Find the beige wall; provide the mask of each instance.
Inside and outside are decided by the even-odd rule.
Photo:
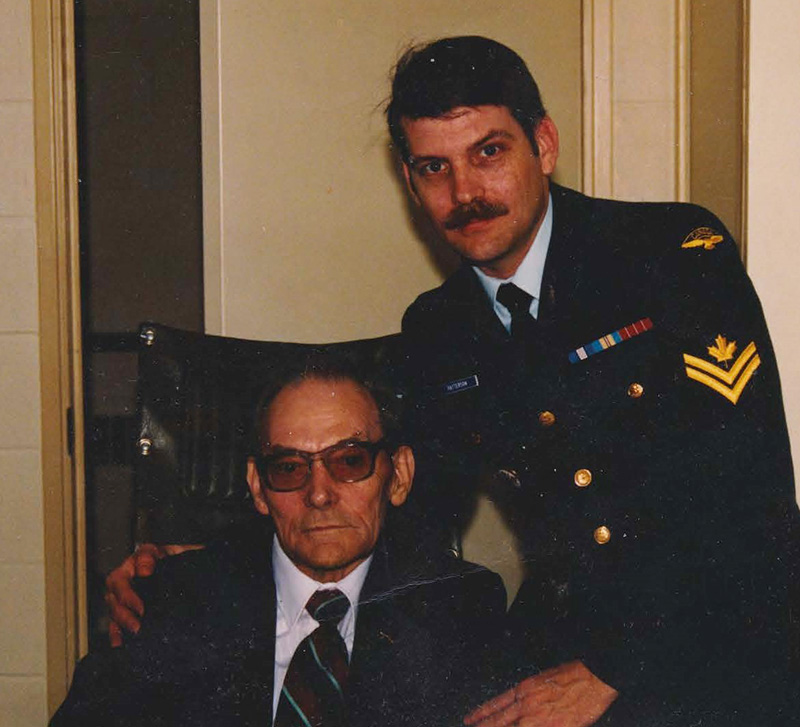
[[[712,209],[743,247],[745,243],[743,224],[744,209],[742,204],[744,140],[744,65],[742,61],[744,50],[744,0],[691,0],[690,78],[691,100],[689,113],[690,125],[690,197],[692,201]]]
[[[0,451],[0,639],[0,727],[38,727],[46,721],[43,535],[41,467],[40,463],[38,293],[37,289],[34,173],[32,65],[30,0],[4,0],[0,5],[0,248],[3,263],[0,267]]]
[[[648,0],[647,4],[633,0],[583,0],[584,60],[584,119],[583,191],[596,196],[630,200],[672,200],[682,198],[685,188],[682,178],[686,148],[682,125],[683,101],[682,65],[678,63],[685,36],[685,8],[675,0]]]
[[[456,6],[446,0],[396,0],[381,4],[370,0],[248,1],[201,1],[204,139],[205,244],[207,329],[242,337],[319,341],[375,336],[398,330],[402,312],[415,295],[439,283],[442,271],[409,222],[404,193],[393,172],[381,104],[388,94],[389,71],[405,44],[451,34],[487,34],[511,45],[528,60],[544,91],[544,100],[561,130],[563,150],[559,179],[571,185],[580,184],[581,30],[579,0],[508,1],[468,0]]]
[[[784,398],[793,446],[796,482],[800,482],[800,337],[796,305],[800,275],[800,246],[797,239],[800,228],[800,139],[796,131],[800,116],[800,44],[797,40],[797,30],[800,26],[800,4],[793,0],[759,0],[750,3],[748,148],[747,152],[748,200],[747,208],[748,268],[760,295],[769,324],[779,362]]]
[[[676,123],[678,99],[676,85],[676,0],[614,0],[611,4],[612,16],[612,131],[613,169],[610,196],[617,199],[634,200],[673,200],[680,196],[676,178],[678,142]]]

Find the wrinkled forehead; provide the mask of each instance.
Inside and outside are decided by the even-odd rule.
[[[345,439],[380,439],[382,432],[378,407],[370,392],[358,382],[350,379],[330,379],[312,377],[293,382],[283,387],[272,400],[262,416],[261,443],[315,451]]]

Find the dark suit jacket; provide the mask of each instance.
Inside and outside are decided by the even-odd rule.
[[[256,526],[256,532],[223,541],[203,550],[163,560],[155,576],[138,584],[148,608],[140,634],[127,640],[125,648],[90,654],[79,664],[69,695],[50,724],[54,727],[69,725],[220,725],[269,725],[271,719],[274,663],[275,589],[271,571],[271,530]],[[402,563],[381,547],[376,551],[360,600],[351,665],[348,699],[351,726],[454,724],[466,709],[482,699],[474,681],[487,665],[487,646],[501,628],[506,601],[499,577],[484,569],[449,559],[419,567]]]
[[[773,723],[769,710],[787,717],[799,708],[776,704],[787,699],[786,675],[791,616],[788,589],[797,516],[790,454],[774,354],[759,303],[730,237],[717,218],[697,206],[681,204],[635,204],[592,199],[553,184],[554,227],[544,273],[536,344],[531,352],[520,351],[499,323],[474,272],[465,265],[439,288],[419,296],[404,317],[417,430],[418,492],[440,493],[425,509],[451,516],[469,508],[468,496],[482,486],[504,507],[528,557],[529,576],[511,610],[512,628],[529,646],[531,663],[547,666],[578,658],[622,694],[615,711],[630,710],[630,724],[705,724]],[[652,329],[572,363],[568,354],[644,318],[652,321]]]

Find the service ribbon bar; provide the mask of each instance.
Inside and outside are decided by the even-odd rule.
[[[593,355],[616,345],[621,342],[637,336],[653,328],[653,324],[650,318],[644,318],[636,322],[625,326],[618,330],[603,336],[592,342],[580,347],[569,354],[569,361],[573,364],[586,359]]]

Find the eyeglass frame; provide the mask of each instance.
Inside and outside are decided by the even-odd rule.
[[[261,485],[272,492],[281,493],[297,492],[307,485],[312,473],[312,466],[314,461],[321,460],[326,471],[335,482],[345,484],[351,484],[364,481],[375,473],[377,457],[381,451],[386,451],[391,458],[393,451],[386,436],[376,441],[353,439],[342,440],[315,452],[311,452],[292,448],[280,449],[272,453],[254,455],[255,466],[258,472]],[[369,472],[359,479],[340,479],[335,476],[325,460],[325,455],[329,452],[340,449],[344,449],[353,445],[364,447],[371,457]],[[306,462],[306,473],[301,483],[296,487],[289,489],[276,489],[272,487],[266,469],[269,460],[287,456],[298,456]]]

